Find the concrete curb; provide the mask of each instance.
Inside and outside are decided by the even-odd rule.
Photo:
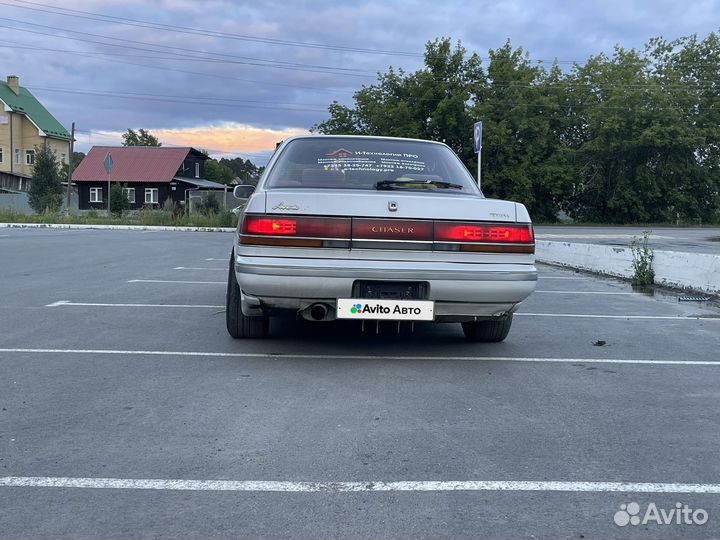
[[[113,225],[91,224],[54,224],[32,223],[0,223],[0,228],[39,228],[62,229],[86,229],[109,230],[128,230],[151,231],[169,231],[192,232],[235,232],[235,227],[198,227],[176,226],[154,226],[132,225]]]
[[[536,259],[541,262],[604,274],[628,279],[633,276],[632,253],[629,248],[589,244],[538,240]],[[653,265],[656,283],[670,287],[700,291],[715,294],[720,293],[720,256],[707,254],[669,251],[655,251]]]

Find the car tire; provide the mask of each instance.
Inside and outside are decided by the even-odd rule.
[[[513,315],[510,314],[505,317],[496,320],[478,321],[465,322],[461,323],[464,334],[469,341],[478,342],[501,342],[506,338],[512,325]]]
[[[234,256],[231,256],[228,278],[226,297],[226,324],[228,332],[232,337],[237,339],[246,338],[263,338],[267,336],[269,327],[269,316],[245,316],[242,311],[240,289],[236,279],[233,263]]]

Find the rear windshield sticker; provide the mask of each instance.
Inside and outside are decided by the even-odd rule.
[[[325,158],[318,158],[317,162],[326,170],[353,171],[390,172],[397,170],[422,172],[426,170],[426,163],[419,159],[419,155],[408,153],[376,152],[368,151],[358,151],[354,153],[343,148],[327,153]]]

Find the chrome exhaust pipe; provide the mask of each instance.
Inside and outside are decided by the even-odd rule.
[[[328,307],[324,304],[317,303],[319,304],[314,304],[309,308],[311,318],[316,321],[321,321],[325,319],[328,313]]]
[[[300,311],[300,314],[304,319],[312,321],[321,321],[334,320],[334,310],[330,305],[322,303],[315,303]]]

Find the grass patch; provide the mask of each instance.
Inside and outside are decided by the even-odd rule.
[[[199,227],[235,227],[237,223],[237,216],[229,211],[223,211],[206,214],[197,214],[188,216],[163,209],[143,209],[135,214],[118,217],[110,217],[92,212],[82,215],[65,215],[52,213],[34,214],[22,214],[12,211],[0,210],[0,222],[9,223],[67,224],[98,225],[125,225],[148,226],[176,226]]]

